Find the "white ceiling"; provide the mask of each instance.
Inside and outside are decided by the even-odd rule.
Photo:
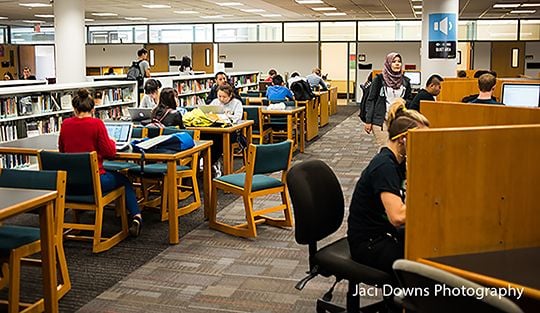
[[[422,1],[404,0],[324,0],[324,4],[299,4],[292,0],[231,0],[244,5],[231,7],[221,6],[216,3],[224,3],[228,0],[184,0],[180,1],[150,0],[85,0],[86,18],[94,19],[93,23],[88,21],[86,25],[107,24],[187,23],[245,22],[260,21],[308,21],[331,20],[404,19],[418,19],[422,17],[414,14],[413,5],[420,5]],[[510,14],[511,9],[493,9],[493,3],[539,3],[540,0],[529,0],[525,1],[511,0],[460,0],[460,19],[468,19],[487,18],[491,19],[508,18],[540,18],[540,7],[527,8],[537,11],[533,14]],[[53,14],[53,7],[37,8],[20,7],[19,3],[37,2],[49,4],[49,0],[0,0],[0,16],[9,18],[0,20],[0,24],[13,24],[24,25],[23,20],[40,20],[52,26],[53,18],[47,18],[35,17],[35,14]],[[346,16],[327,16],[320,11],[314,11],[312,7],[323,7],[330,6],[337,8],[336,12],[345,12]],[[162,4],[172,6],[165,9],[150,9],[142,7],[143,4]],[[116,17],[102,17],[95,16],[91,14],[104,12],[117,13]],[[128,21],[125,17],[142,17],[147,19],[140,21]],[[245,12],[240,9],[246,10],[253,9],[264,9],[262,13]],[[192,14],[180,14],[173,12],[186,10],[199,12]],[[265,17],[260,14],[281,14],[275,17]],[[214,16],[220,14],[224,17],[201,18],[203,16]]]

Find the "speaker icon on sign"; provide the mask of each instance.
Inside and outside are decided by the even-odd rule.
[[[440,21],[438,22],[434,22],[434,29],[435,31],[439,31],[446,35],[448,35],[448,31],[451,30],[452,30],[453,26],[451,21],[450,23],[447,16]]]

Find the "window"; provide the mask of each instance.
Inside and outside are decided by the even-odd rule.
[[[394,41],[396,38],[396,23],[393,21],[374,21],[370,22],[358,22],[358,35],[359,41]]]
[[[40,27],[39,32],[35,32],[34,26],[26,27],[19,27],[15,26],[11,28],[11,43],[16,44],[54,44],[54,27]]]
[[[517,40],[517,20],[476,20],[477,32],[475,40],[503,41],[508,40]]]
[[[422,21],[396,21],[396,40],[403,40],[420,41],[422,37]]]
[[[285,23],[284,34],[284,41],[318,41],[318,22],[309,22],[307,23]]]
[[[540,20],[521,20],[520,25],[520,40],[540,40]]]
[[[6,39],[7,33],[7,27],[3,26],[0,26],[0,44],[3,44],[7,42],[7,37]]]
[[[212,24],[196,24],[190,25],[186,24],[176,25],[150,25],[150,34],[149,39],[150,43],[160,43],[183,42],[212,42]]]
[[[116,43],[147,43],[147,25],[120,26],[116,26],[89,26],[88,28],[89,38],[88,42],[93,44]]]
[[[241,42],[258,41],[258,24],[215,24],[215,42]]]
[[[460,41],[472,41],[475,39],[476,31],[476,22],[474,21],[463,21],[459,20],[458,23],[458,30],[457,34],[459,42]]]
[[[321,22],[321,41],[356,41],[356,35],[355,31],[356,27],[356,22]]]

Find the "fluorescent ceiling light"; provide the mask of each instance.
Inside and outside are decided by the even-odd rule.
[[[516,8],[520,6],[520,4],[518,3],[498,3],[493,5],[493,8]]]
[[[4,20],[9,18],[8,17],[0,16],[0,20]]]
[[[104,17],[114,16],[118,16],[118,14],[114,13],[102,12],[104,13],[93,13],[90,15]]]
[[[299,4],[321,4],[324,2],[321,0],[294,0]]]
[[[522,6],[520,7],[540,7],[540,3],[524,3],[520,5]]]
[[[245,5],[243,3],[235,2],[224,2],[220,3],[216,3],[217,5],[222,6],[241,6]]]
[[[279,14],[261,14],[262,17],[280,17],[283,15]]]
[[[344,12],[330,12],[328,13],[323,13],[324,15],[329,16],[344,16],[347,14]]]
[[[241,11],[249,13],[254,13],[265,12],[265,10],[263,9],[241,9]]]
[[[209,15],[207,16],[200,16],[201,18],[206,19],[220,19],[225,17],[222,15]]]
[[[34,17],[47,18],[54,18],[54,15],[50,14],[37,14],[33,16],[36,16]]]
[[[414,11],[415,15],[416,13],[417,15],[422,14],[422,11]]]
[[[422,9],[422,5],[413,5],[413,9]]]
[[[27,23],[37,24],[44,23],[44,21],[38,20],[22,20],[22,22]]]
[[[53,6],[51,4],[41,3],[19,3],[20,6],[29,7],[33,7],[31,8],[38,7],[49,7]]]
[[[147,8],[152,9],[163,9],[170,8],[172,7],[168,5],[156,4],[151,4],[147,5],[143,5],[141,6]]]
[[[138,20],[147,20],[147,18],[143,17],[126,17],[123,19],[135,21]]]
[[[185,10],[187,11],[174,11],[174,13],[179,14],[196,14],[200,13],[196,11],[191,11]]]
[[[533,14],[537,11],[535,10],[513,10],[509,12],[512,14]]]
[[[92,22],[96,20],[89,18],[85,18],[85,22]]]
[[[333,11],[338,10],[334,7],[318,7],[316,8],[312,8],[312,10],[317,11]]]

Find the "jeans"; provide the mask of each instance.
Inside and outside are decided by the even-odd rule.
[[[131,183],[127,177],[121,173],[115,172],[106,171],[106,173],[100,175],[100,177],[102,192],[105,193],[109,192],[121,186],[124,186],[125,190],[126,206],[128,211],[131,216],[141,213],[137,202],[136,195]]]

